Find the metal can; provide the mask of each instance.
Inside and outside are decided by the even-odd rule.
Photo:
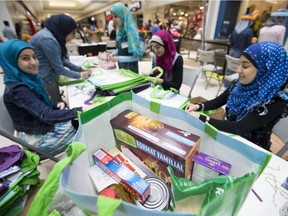
[[[171,199],[171,191],[169,187],[165,184],[165,182],[158,178],[151,177],[149,178],[144,179],[150,184],[151,190],[150,194],[144,203],[141,203],[138,199],[136,202],[137,205],[147,209],[155,210],[159,210],[159,211],[163,210],[167,210],[169,207],[169,206]]]

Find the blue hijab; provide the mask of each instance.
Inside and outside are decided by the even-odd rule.
[[[4,72],[4,82],[5,84],[13,82],[16,83],[21,82],[26,84],[40,99],[44,101],[45,104],[51,107],[52,105],[50,101],[47,93],[44,87],[43,82],[39,77],[38,74],[28,74],[21,70],[18,66],[18,59],[20,54],[22,50],[27,49],[33,49],[33,47],[28,43],[22,40],[8,40],[8,41],[0,44],[0,64]]]
[[[122,21],[122,24],[120,28],[119,26],[118,32],[116,38],[117,41],[122,41],[125,36],[127,36],[128,47],[128,51],[131,53],[136,54],[141,60],[142,58],[142,50],[140,46],[140,42],[139,35],[136,24],[132,15],[128,8],[122,3],[120,2],[116,2],[118,3],[113,4],[111,8],[111,11],[120,17]]]
[[[66,39],[65,41],[66,36],[72,32],[77,29],[77,25],[74,19],[67,15],[63,14],[57,14],[59,15],[54,15],[47,19],[45,23],[45,27],[52,33],[58,42],[61,48],[62,57],[67,57],[67,52],[66,43]]]
[[[254,44],[245,49],[243,55],[248,58],[251,62],[257,69],[257,73],[255,79],[251,83],[247,85],[243,85],[238,81],[232,91],[228,99],[227,103],[227,107],[229,110],[229,115],[237,116],[237,120],[239,120],[254,109],[270,102],[276,94],[282,98],[282,99],[287,100],[287,96],[281,89],[287,81],[288,77],[288,59],[286,51],[280,44],[274,42],[270,42],[266,41],[268,42],[263,42]]]

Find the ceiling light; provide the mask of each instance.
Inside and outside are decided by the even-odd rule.
[[[54,7],[77,7],[77,3],[75,2],[68,2],[64,1],[66,2],[56,1],[49,1],[49,6]]]

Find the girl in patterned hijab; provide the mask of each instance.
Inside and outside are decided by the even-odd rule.
[[[113,22],[117,30],[116,42],[117,50],[107,57],[112,61],[116,62],[118,61],[119,68],[129,69],[134,72],[138,73],[138,61],[142,59],[142,50],[140,44],[139,36],[136,24],[132,15],[128,8],[121,2],[118,2],[112,5],[111,10],[113,18]]]
[[[270,140],[272,129],[277,122],[288,113],[288,93],[287,89],[288,71],[288,59],[286,51],[281,45],[275,42],[267,42],[269,41],[254,44],[245,49],[240,58],[240,64],[237,70],[240,79],[230,87],[224,91],[221,95],[214,99],[200,104],[189,104],[185,109],[204,122],[207,122],[216,128],[223,131],[240,135],[261,147],[269,151],[271,144]],[[204,111],[218,108],[226,104],[226,116],[227,120],[219,120],[210,118],[198,113],[190,111]]]
[[[287,82],[288,76],[288,64],[287,55],[285,50],[282,46],[277,43],[273,42],[261,42],[248,47],[242,55],[246,57],[257,69],[257,73],[256,76],[252,82],[248,84],[241,84],[241,75],[239,81],[233,89],[227,102],[227,107],[229,110],[229,115],[234,115],[238,121],[249,112],[250,112],[254,109],[270,102],[277,93],[281,97],[282,93],[281,88]]]

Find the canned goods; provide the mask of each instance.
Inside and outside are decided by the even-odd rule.
[[[150,184],[151,190],[150,194],[144,203],[142,203],[137,200],[136,203],[137,205],[147,209],[156,210],[165,210],[169,208],[169,204],[171,199],[171,193],[170,189],[162,180],[158,178],[151,177],[149,178],[144,179]]]

